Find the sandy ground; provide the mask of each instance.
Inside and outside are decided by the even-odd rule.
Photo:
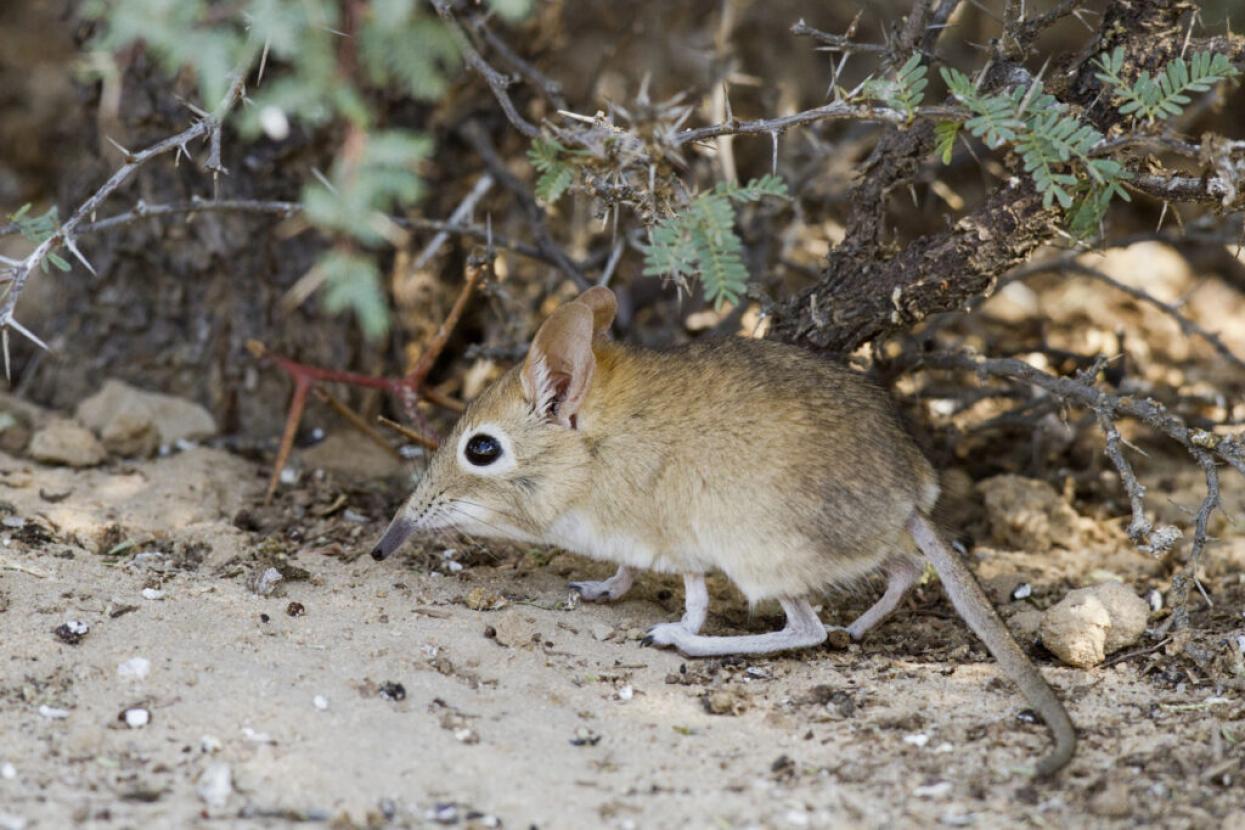
[[[901,614],[860,647],[745,660],[693,661],[638,646],[648,624],[678,617],[681,592],[677,582],[647,577],[627,600],[609,606],[569,602],[566,577],[608,573],[609,567],[554,552],[429,544],[380,565],[364,555],[402,489],[393,485],[346,486],[310,474],[267,512],[257,506],[263,475],[257,464],[211,448],[160,459],[73,472],[0,455],[0,644],[0,828],[279,826],[328,821],[336,826],[675,827],[1090,826],[1245,827],[1245,790],[1240,785],[1245,708],[1240,691],[1161,652],[1088,672],[1042,663],[1083,730],[1082,751],[1056,783],[1033,783],[1021,770],[1048,746],[1044,730],[1017,717],[1025,707],[932,587],[917,591]],[[1029,557],[980,550],[980,571],[1034,575],[1035,597],[1004,611],[1051,602],[1066,586],[1091,580],[1032,564],[1085,561],[1081,556]],[[709,631],[762,630],[780,622],[772,608],[749,615],[726,585],[715,583]],[[1219,583],[1220,611],[1198,638],[1211,651],[1229,641],[1245,592],[1229,567]],[[1154,569],[1122,544],[1112,566],[1142,592]],[[207,769],[228,770],[233,789],[209,808],[199,791]],[[844,623],[870,596],[831,598],[822,617]],[[269,597],[255,593],[256,576],[273,564],[291,576]],[[77,644],[64,643],[53,630],[72,619],[91,627]],[[138,656],[150,663],[145,678],[125,677],[118,667]],[[133,706],[150,711],[148,725],[130,729],[122,713]],[[1228,532],[1212,556],[1240,555],[1243,544]]]

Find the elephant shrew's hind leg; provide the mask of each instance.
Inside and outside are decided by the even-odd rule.
[[[782,598],[780,602],[788,620],[782,630],[760,635],[726,636],[704,636],[690,632],[680,624],[653,627],[644,641],[644,645],[672,646],[686,656],[695,657],[722,656],[740,654],[764,654],[819,645],[827,639],[826,629],[807,601]]]
[[[887,575],[887,585],[883,596],[873,605],[847,627],[847,631],[853,641],[860,641],[866,633],[888,617],[899,605],[920,574],[920,565],[913,558],[896,556],[886,561],[884,568]]]
[[[626,566],[620,566],[615,574],[606,580],[596,581],[579,581],[569,583],[569,587],[579,593],[582,598],[587,601],[610,601],[620,599],[632,586],[634,582],[634,576],[631,570]]]

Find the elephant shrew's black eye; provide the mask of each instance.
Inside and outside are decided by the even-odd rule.
[[[502,448],[500,442],[492,436],[484,433],[477,433],[468,440],[464,449],[464,455],[469,462],[476,466],[487,466],[502,456]]]

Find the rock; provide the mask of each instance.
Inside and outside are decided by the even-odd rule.
[[[614,632],[613,627],[601,622],[592,623],[591,629],[591,633],[594,639],[598,641],[604,641],[610,638]]]
[[[321,442],[303,451],[301,457],[303,466],[310,469],[321,469],[343,478],[358,480],[390,478],[404,474],[405,468],[399,459],[356,431],[343,429],[331,433]]]
[[[502,595],[482,586],[476,586],[469,591],[464,600],[465,605],[472,610],[481,611],[492,611],[499,610],[507,606],[508,602]]]
[[[510,647],[529,647],[540,640],[539,631],[533,618],[527,617],[512,608],[504,611],[499,614],[493,625],[495,632],[495,639],[499,644]]]
[[[1040,627],[1040,634],[1043,644],[1066,664],[1082,668],[1089,668],[1102,662],[1106,655],[1135,644],[1144,632],[1149,615],[1149,604],[1121,583],[1112,581],[1070,592],[1059,602],[1044,613]]]
[[[710,714],[730,716],[738,716],[749,709],[749,699],[746,693],[736,689],[726,688],[709,691],[702,698],[702,704],[706,712]]]
[[[59,418],[51,421],[46,426],[34,433],[29,446],[29,453],[35,459],[44,463],[64,465],[78,468],[99,465],[106,457],[105,449],[90,431],[70,419]]]
[[[1129,788],[1126,781],[1117,779],[1107,783],[1089,799],[1088,806],[1090,812],[1097,816],[1113,818],[1121,818],[1129,816],[1131,811]]]
[[[16,454],[24,452],[29,444],[33,431],[46,424],[50,416],[46,410],[17,396],[6,393],[0,393],[0,449],[7,453]]]
[[[210,437],[218,431],[214,419],[206,409],[194,402],[163,394],[141,390],[117,380],[108,380],[100,391],[80,403],[76,413],[78,419],[97,433],[109,451],[125,456],[151,456],[161,445],[172,445],[182,441],[196,441]]]
[[[1105,644],[1106,653],[1110,654],[1136,644],[1144,633],[1150,614],[1149,603],[1121,582],[1112,580],[1082,590],[1092,592],[1107,610],[1111,620]]]
[[[1031,608],[1027,608],[1017,612],[1007,619],[1008,625],[1017,641],[1024,645],[1037,640],[1039,636],[1039,630],[1044,616],[1043,612]]]
[[[984,502],[994,540],[1000,545],[1008,548],[1038,552],[1044,552],[1056,544],[1065,547],[1072,547],[1079,537],[1077,514],[1049,483],[1008,474],[990,477],[977,485]]]
[[[196,791],[199,797],[208,807],[218,809],[225,806],[233,789],[231,768],[226,762],[215,762],[206,767],[199,777],[196,786]]]

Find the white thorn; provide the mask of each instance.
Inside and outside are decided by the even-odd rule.
[[[106,140],[122,153],[124,157],[128,159],[132,157],[132,153],[125,147],[109,136],[105,135]]]
[[[264,45],[258,70],[256,84],[257,86],[262,83],[270,48],[270,40],[266,40]]]
[[[4,329],[7,337],[7,328],[10,326],[45,351],[50,351],[48,345],[36,335],[17,321],[14,317],[10,316]],[[6,363],[7,361],[7,348],[6,350]]]
[[[64,240],[65,245],[93,276],[98,276],[98,274],[91,264],[80,251],[72,237],[66,236]]]

